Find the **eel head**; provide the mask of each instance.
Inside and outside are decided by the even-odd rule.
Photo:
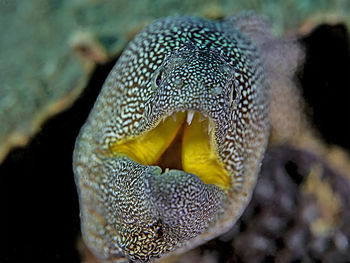
[[[91,113],[76,142],[73,164],[80,202],[82,234],[89,248],[101,259],[125,256],[133,260],[147,261],[172,251],[180,253],[211,239],[228,230],[240,216],[250,199],[268,137],[268,90],[259,59],[249,41],[235,31],[227,33],[217,24],[194,18],[183,18],[159,20],[148,27],[133,40],[123,54],[108,77]],[[194,25],[196,32],[186,35],[191,28],[180,28]],[[208,36],[217,37],[218,41],[208,40]],[[166,43],[160,39],[167,39]]]

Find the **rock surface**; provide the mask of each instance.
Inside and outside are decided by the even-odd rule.
[[[166,16],[184,14],[218,18],[236,13],[241,10],[252,9],[267,15],[273,22],[274,28],[280,33],[303,24],[303,30],[307,31],[318,22],[346,20],[346,12],[350,7],[346,1],[336,0],[302,1],[285,4],[276,0],[260,1],[226,1],[215,2],[208,0],[177,1],[171,0],[162,1],[136,0],[131,2],[122,0],[112,1],[104,1],[92,0],[88,1],[72,0],[59,1],[46,0],[21,1],[17,0],[1,0],[0,5],[0,32],[2,39],[0,46],[0,77],[1,81],[0,96],[0,163],[12,147],[25,145],[46,119],[68,107],[79,96],[96,64],[103,63],[116,56],[137,32],[154,19]]]

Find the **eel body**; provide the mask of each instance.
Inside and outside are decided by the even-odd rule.
[[[112,261],[122,257],[132,260],[145,261],[170,253],[180,253],[224,233],[234,224],[250,200],[267,142],[269,131],[269,89],[259,52],[248,36],[237,27],[239,19],[235,17],[218,21],[187,17],[170,17],[153,22],[135,37],[129,44],[110,73],[92,110],[76,141],[73,163],[80,203],[82,235],[86,244],[99,259]]]

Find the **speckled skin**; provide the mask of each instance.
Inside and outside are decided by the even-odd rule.
[[[218,22],[188,17],[175,17],[157,20],[147,27],[130,42],[106,80],[102,90],[86,123],[82,129],[76,143],[73,165],[80,199],[82,233],[85,242],[98,258],[111,261],[124,256],[132,260],[146,261],[170,252],[180,253],[204,242],[228,230],[238,218],[250,200],[268,138],[268,115],[269,109],[268,86],[257,49],[245,35],[235,28],[236,19],[229,19]],[[214,138],[220,160],[230,175],[231,185],[227,192],[214,185],[206,185],[195,175],[176,170],[161,173],[160,168],[138,164],[126,156],[120,156],[111,151],[111,146],[117,141],[134,137],[155,127],[163,118],[182,110],[194,110],[208,117],[215,124]]]

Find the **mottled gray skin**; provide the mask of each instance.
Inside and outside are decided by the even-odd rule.
[[[135,37],[126,48],[108,77],[90,115],[77,140],[74,155],[74,170],[80,201],[82,234],[85,242],[100,260],[112,260],[124,256],[134,260],[146,261],[172,251],[181,252],[206,241],[228,230],[241,214],[250,199],[267,141],[268,133],[268,86],[256,47],[240,32],[234,28],[235,20],[217,22],[191,17],[173,17],[155,21]],[[182,110],[194,110],[210,118],[215,124],[214,133],[218,154],[231,178],[231,186],[227,192],[214,185],[206,185],[195,175],[176,170],[172,170],[162,174],[159,167],[141,165],[127,157],[113,155],[110,150],[112,143],[125,138],[130,138],[155,127],[164,117]]]

